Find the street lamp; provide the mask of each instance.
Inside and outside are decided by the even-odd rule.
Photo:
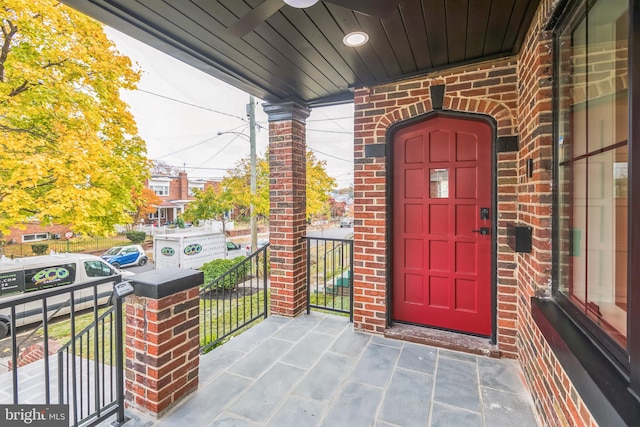
[[[255,131],[252,132],[250,137],[240,132],[226,131],[228,132],[218,132],[218,135],[229,134],[234,134],[243,138],[250,142],[250,192],[251,196],[250,209],[251,247],[254,252],[257,248],[257,224],[255,214],[254,198],[256,194],[257,187],[256,180],[256,150]]]

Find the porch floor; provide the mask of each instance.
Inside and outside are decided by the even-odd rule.
[[[126,414],[133,418],[124,426],[190,426],[331,426],[363,426],[496,427],[503,426],[534,427],[540,426],[517,361],[496,359],[395,340],[355,331],[347,319],[339,316],[312,313],[294,319],[272,316],[200,358],[200,384],[198,390],[157,421],[130,411]]]

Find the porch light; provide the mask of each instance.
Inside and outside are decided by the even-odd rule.
[[[284,0],[285,3],[290,6],[297,8],[306,8],[312,6],[320,0]]]
[[[369,37],[367,33],[361,31],[352,32],[345,35],[343,39],[343,43],[347,46],[352,47],[357,47],[363,45],[368,41]]]

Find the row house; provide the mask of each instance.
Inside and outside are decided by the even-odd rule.
[[[219,185],[220,181],[196,178],[189,179],[187,172],[179,172],[177,176],[154,175],[149,179],[145,181],[145,188],[151,189],[162,201],[157,207],[155,212],[148,215],[144,222],[146,224],[162,225],[175,223],[177,219],[184,211],[186,207],[194,198],[194,190],[202,191],[206,188]]]

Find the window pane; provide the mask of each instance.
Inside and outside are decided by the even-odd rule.
[[[623,0],[598,0],[590,10],[577,17],[570,28],[562,31],[558,39],[558,83],[559,109],[557,113],[558,139],[558,201],[557,290],[563,294],[622,346],[626,345],[627,308],[628,158],[628,69],[627,65],[628,25],[627,1]]]
[[[430,198],[448,198],[448,186],[449,180],[448,173],[448,169],[430,169]]]

